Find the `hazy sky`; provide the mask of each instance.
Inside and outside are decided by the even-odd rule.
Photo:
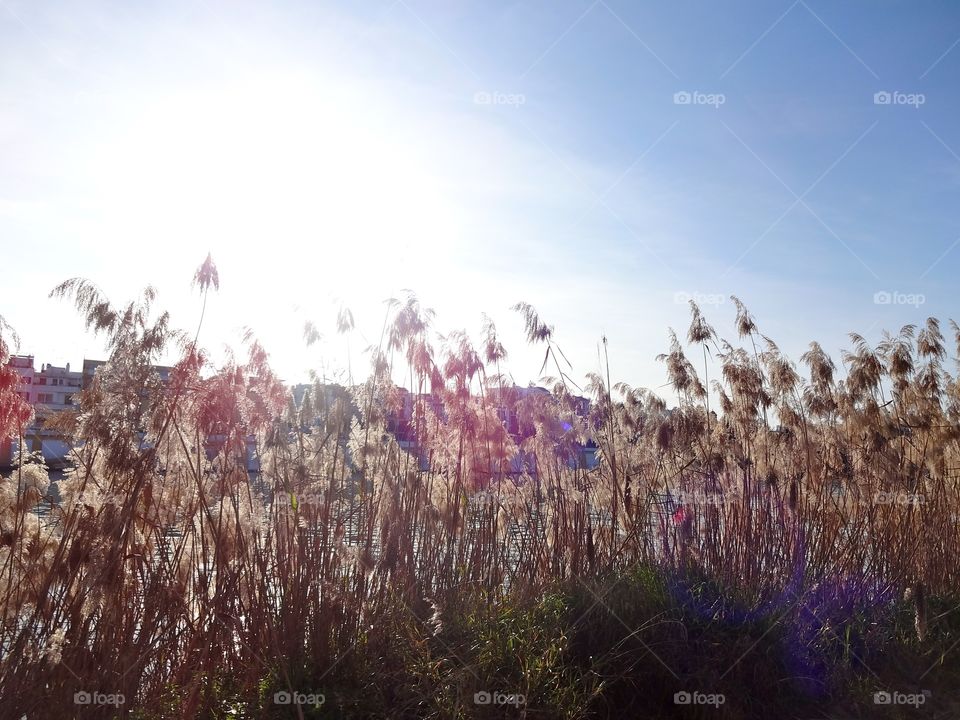
[[[353,308],[362,336],[353,340],[355,370],[363,345],[378,338],[385,298],[411,287],[437,314],[437,328],[479,331],[482,311],[495,318],[512,353],[510,369],[522,384],[536,376],[541,355],[523,348],[521,319],[507,308],[520,299],[534,304],[551,324],[579,379],[597,364],[597,340],[608,335],[614,378],[649,387],[666,381],[655,357],[667,347],[667,326],[686,332],[689,296],[697,299],[720,332],[733,340],[731,292],[748,303],[763,330],[795,356],[814,338],[836,354],[852,329],[878,340],[881,329],[958,313],[955,278],[960,267],[960,82],[960,5],[912,0],[707,2],[375,0],[356,2],[59,2],[0,0],[0,310],[38,362],[71,363],[103,353],[71,309],[46,294],[68,276],[87,276],[119,302],[151,283],[178,324],[195,328],[201,305],[189,279],[209,250],[220,268],[221,290],[210,302],[201,341],[214,350],[238,343],[243,326],[254,329],[284,377],[296,381],[322,362],[342,365],[345,346],[332,327],[339,301]],[[328,340],[307,351],[301,340],[304,320],[314,320]]]

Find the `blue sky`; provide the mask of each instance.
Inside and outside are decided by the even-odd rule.
[[[668,325],[686,331],[688,297],[697,298],[720,333],[733,340],[731,292],[747,302],[763,330],[795,357],[815,338],[836,355],[851,330],[877,341],[882,329],[957,313],[952,281],[960,264],[960,131],[957,127],[960,7],[948,2],[527,2],[388,0],[359,3],[86,3],[0,2],[0,14],[0,231],[5,269],[0,309],[38,361],[60,363],[102,354],[71,309],[45,295],[66,276],[87,276],[119,300],[152,283],[178,323],[193,327],[200,310],[188,280],[209,249],[220,267],[222,286],[206,317],[203,339],[214,351],[237,342],[244,326],[255,330],[285,378],[301,379],[309,367],[343,365],[346,344],[332,332],[336,306],[345,302],[358,318],[354,355],[379,333],[384,299],[410,287],[436,312],[438,329],[479,331],[481,311],[495,318],[513,355],[509,368],[520,383],[536,377],[540,354],[523,348],[520,319],[507,308],[519,299],[531,302],[556,329],[578,377],[597,366],[597,340],[609,336],[613,376],[635,385],[660,386],[666,378],[654,356],[666,349]],[[305,319],[315,320],[327,339],[307,352],[299,339]]]

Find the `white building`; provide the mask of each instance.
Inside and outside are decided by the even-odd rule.
[[[71,372],[69,362],[63,368],[48,364],[42,365],[40,373],[35,374],[33,380],[33,395],[31,399],[38,413],[42,411],[60,411],[74,408],[74,396],[80,391],[82,384],[82,372]]]
[[[8,361],[8,365],[16,370],[20,377],[20,382],[18,390],[18,394],[26,401],[32,404],[34,402],[33,395],[33,384],[35,375],[34,364],[34,356],[12,355]]]
[[[44,364],[39,372],[35,371],[33,355],[14,355],[7,362],[20,376],[18,391],[21,397],[34,407],[35,420],[24,432],[23,440],[26,450],[41,452],[49,464],[64,463],[70,449],[69,444],[57,433],[44,427],[44,421],[51,413],[75,410],[74,397],[82,387],[82,372],[71,372],[69,363],[63,367]],[[5,445],[0,454],[0,463],[6,465],[11,461],[19,441]]]
[[[44,364],[38,373],[34,367],[34,357],[30,355],[15,355],[10,357],[8,364],[21,376],[18,392],[22,398],[34,406],[37,411],[55,411],[73,408],[73,396],[80,390],[82,383],[82,372],[71,372],[69,362],[63,367]]]

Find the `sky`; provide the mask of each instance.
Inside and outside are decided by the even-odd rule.
[[[199,339],[218,360],[250,329],[265,346],[278,373],[290,382],[304,380],[311,369],[333,378],[348,362],[362,375],[364,348],[378,341],[387,299],[413,289],[441,332],[463,329],[478,338],[484,312],[494,320],[511,354],[507,369],[521,385],[537,379],[543,350],[526,347],[514,302],[529,301],[550,325],[578,380],[598,367],[598,340],[608,337],[612,379],[657,389],[667,381],[657,355],[668,348],[668,327],[685,335],[693,298],[722,336],[735,341],[733,294],[744,300],[764,332],[795,358],[815,339],[837,359],[853,330],[875,343],[883,330],[957,314],[955,280],[960,264],[960,82],[960,7],[955,2],[780,0],[713,2],[378,0],[358,2],[55,2],[0,0],[0,313],[20,334],[20,351],[58,365],[104,354],[69,303],[47,297],[67,277],[87,277],[119,304],[152,285],[177,326],[196,330],[202,302],[190,279],[209,251],[218,267],[222,286],[209,300]],[[337,336],[334,323],[340,306],[350,307],[358,323],[353,338]],[[303,342],[303,323],[313,321],[325,338],[308,349]]]

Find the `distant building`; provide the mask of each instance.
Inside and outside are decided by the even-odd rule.
[[[21,376],[17,393],[34,408],[35,418],[33,423],[25,429],[23,439],[25,450],[41,452],[48,464],[61,465],[67,462],[70,446],[56,431],[48,429],[43,423],[54,413],[78,410],[78,394],[91,385],[97,370],[107,361],[84,359],[81,372],[72,370],[69,363],[62,367],[44,363],[38,372],[34,367],[34,355],[12,355],[7,363]],[[17,441],[4,443],[0,450],[0,466],[9,466],[19,446]],[[153,367],[165,384],[168,380],[172,368],[161,366]]]
[[[46,411],[56,411],[69,409],[73,406],[74,396],[82,388],[82,372],[71,372],[69,362],[63,367],[44,364],[38,373],[34,366],[34,355],[13,355],[7,363],[20,375],[19,395],[39,412]]]
[[[541,398],[547,402],[555,402],[556,398],[547,389],[535,386],[523,387],[514,385],[502,388],[491,388],[485,400],[493,406],[504,427],[518,447],[537,432],[532,424],[521,419],[520,405],[529,399]],[[402,448],[420,456],[422,468],[426,470],[427,457],[419,445],[414,425],[413,414],[416,397],[404,388],[399,388],[401,401],[397,407],[389,411],[387,417],[387,430],[395,437]],[[589,438],[585,443],[574,442],[575,453],[567,459],[570,466],[591,470],[598,466],[596,442]],[[538,473],[533,453],[518,450],[505,474],[517,476],[524,472],[534,476]],[[418,397],[445,423],[447,413],[442,401],[436,394],[424,394]],[[573,408],[576,415],[584,419],[589,416],[591,404],[588,398],[573,397]],[[572,428],[567,424],[563,432],[569,432]]]
[[[98,368],[107,362],[103,360],[92,360],[84,358],[82,369],[82,388],[85,389],[89,388],[93,381],[97,368]]]
[[[106,364],[106,360],[94,360],[85,358],[83,361],[82,376],[82,388],[85,389],[89,388],[93,381],[96,374],[97,369]],[[173,368],[166,366],[154,365],[153,370],[157,372],[162,382],[166,385],[168,381]]]
[[[63,367],[59,367],[49,364],[41,365],[41,372],[33,374],[33,394],[30,400],[39,414],[43,412],[54,412],[74,409],[76,395],[82,388],[82,372],[71,372],[69,362]]]
[[[38,373],[34,366],[34,355],[13,355],[7,362],[21,377],[17,393],[35,409],[35,420],[24,432],[25,450],[39,451],[48,462],[53,465],[65,463],[70,448],[60,435],[44,426],[44,421],[53,413],[76,410],[75,397],[82,387],[82,373],[71,371],[69,363],[62,367],[44,363]],[[16,444],[12,443],[5,444],[0,455],[0,464],[9,465],[19,447],[19,439]]]
[[[21,398],[29,403],[33,404],[33,385],[35,373],[34,366],[34,357],[31,355],[12,355],[8,361],[8,366],[16,370],[20,377],[20,383],[17,391]]]

